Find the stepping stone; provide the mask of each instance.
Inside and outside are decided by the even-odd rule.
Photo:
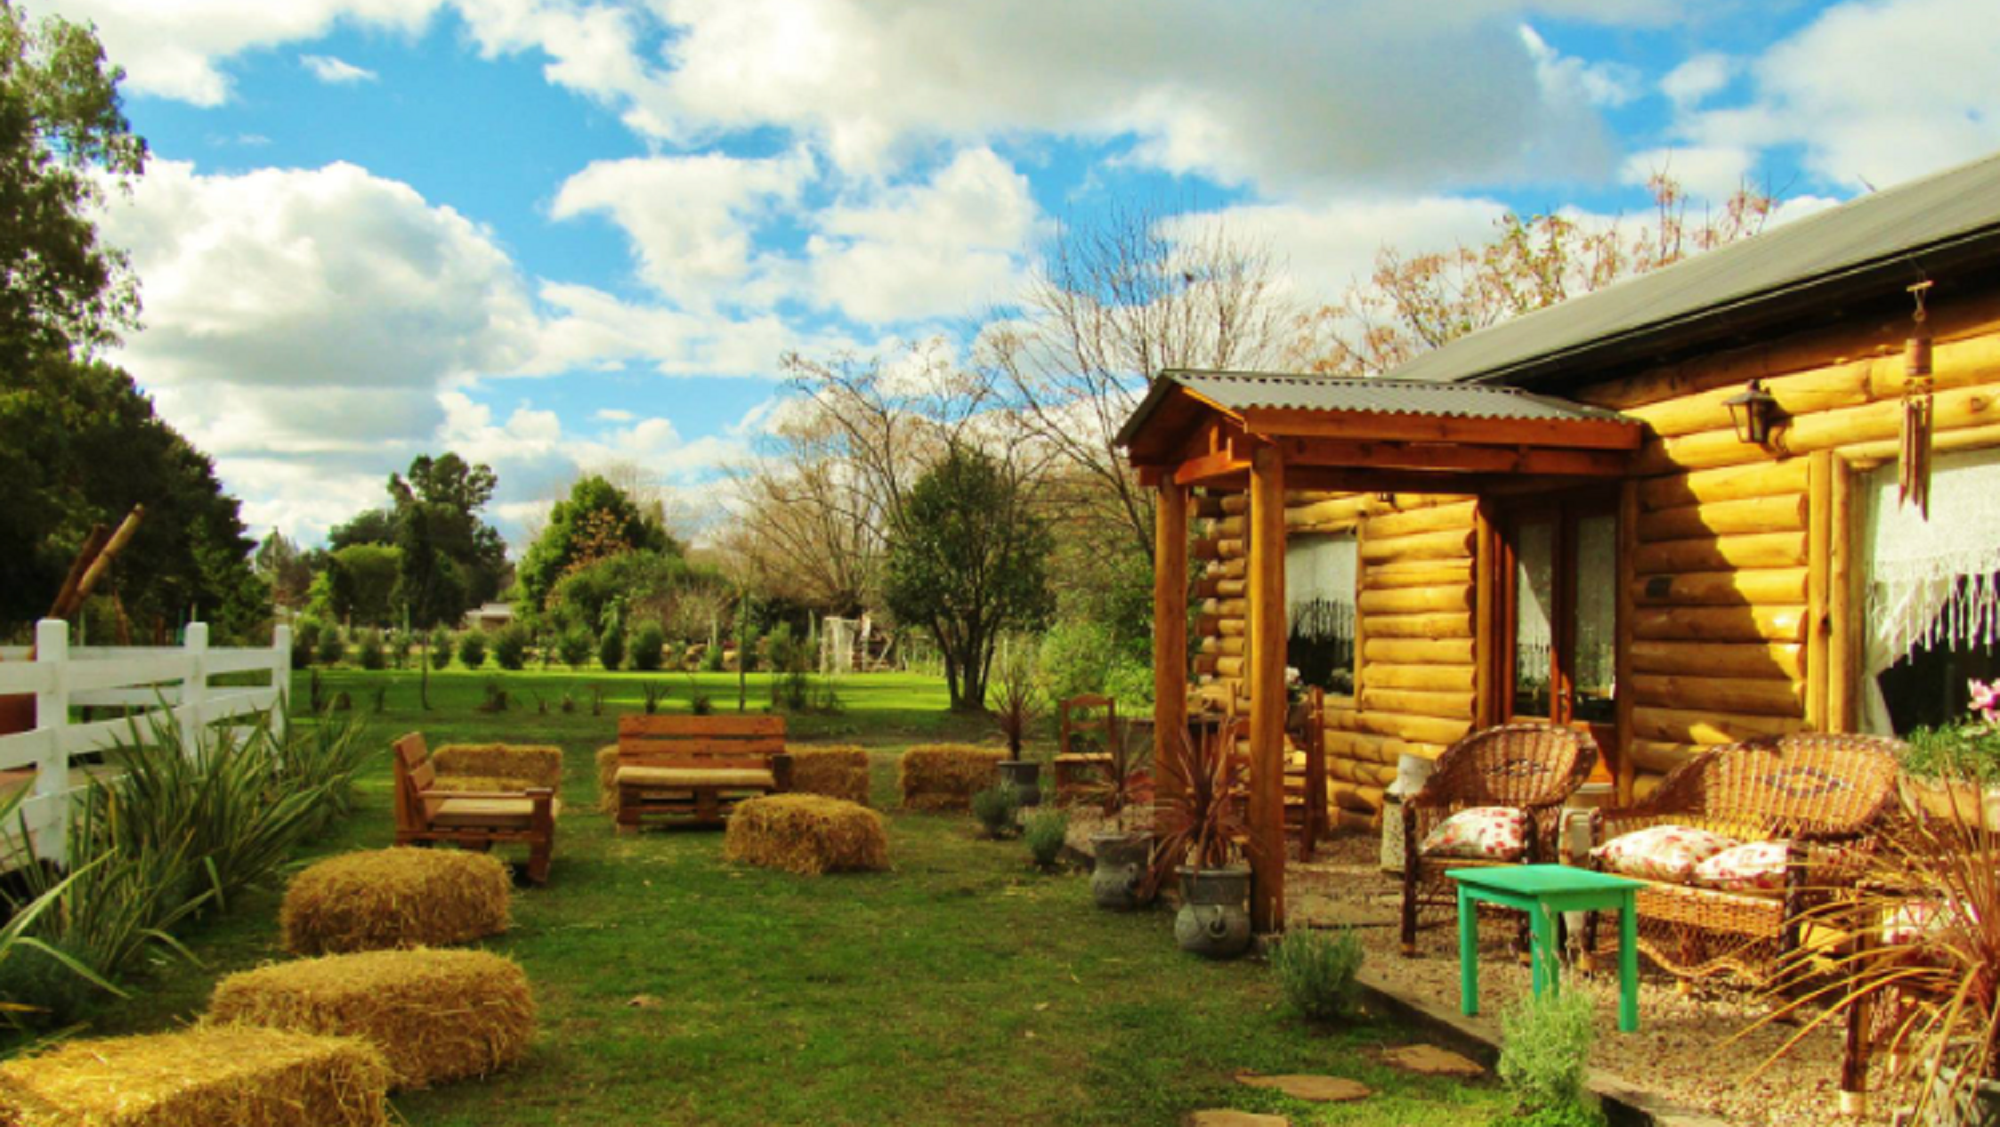
[[[1355,1080],[1331,1076],[1300,1074],[1266,1076],[1246,1071],[1235,1074],[1235,1080],[1245,1085],[1258,1088],[1273,1089],[1298,1099],[1315,1102],[1344,1102],[1362,1099],[1372,1094],[1367,1086]]]
[[[1382,1056],[1386,1064],[1423,1075],[1442,1076],[1478,1076],[1484,1072],[1482,1066],[1460,1054],[1431,1045],[1421,1044],[1405,1046],[1387,1051]]]
[[[1183,1127],[1290,1127],[1290,1121],[1282,1116],[1223,1109],[1219,1110],[1204,1110],[1192,1112],[1182,1120]]]

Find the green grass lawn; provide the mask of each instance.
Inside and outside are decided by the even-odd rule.
[[[637,676],[504,675],[506,687],[530,705],[498,715],[475,712],[486,677],[458,672],[432,678],[432,711],[419,711],[413,675],[336,673],[323,676],[323,692],[345,691],[368,714],[375,686],[388,686],[385,714],[369,717],[384,745],[365,775],[358,812],[319,852],[378,846],[390,841],[387,738],[420,728],[433,744],[477,740],[560,743],[569,757],[556,859],[549,886],[516,893],[513,930],[488,944],[526,967],[541,1006],[541,1034],[523,1066],[493,1078],[395,1098],[402,1117],[420,1127],[646,1123],[1170,1124],[1191,1108],[1225,1106],[1284,1113],[1295,1123],[1458,1124],[1487,1122],[1508,1104],[1498,1088],[1408,1077],[1375,1063],[1375,1052],[1413,1037],[1385,1023],[1323,1033],[1284,1015],[1266,967],[1251,961],[1211,965],[1176,951],[1166,912],[1118,915],[1094,909],[1082,874],[1038,875],[1020,843],[976,840],[969,816],[891,814],[892,873],[803,878],[723,864],[721,832],[666,830],[621,838],[595,809],[591,755],[641,697]],[[165,964],[138,985],[139,997],[98,1014],[97,1032],[165,1029],[199,1014],[218,975],[278,957],[275,895],[246,897],[187,937],[203,965]],[[894,754],[912,741],[985,735],[985,724],[946,715],[940,682],[886,675],[843,683],[844,715],[800,718],[792,729],[811,738],[863,742],[874,752],[876,805],[894,809]],[[1379,1091],[1363,1104],[1313,1106],[1231,1082],[1240,1070],[1317,1071],[1359,1078]],[[604,715],[553,710],[562,689],[605,685]],[[673,712],[687,709],[686,678],[665,676],[675,689]],[[535,712],[528,689],[553,702],[549,714]]]

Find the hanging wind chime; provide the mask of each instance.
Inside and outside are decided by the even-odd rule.
[[[1905,347],[1906,379],[1901,425],[1898,470],[1899,500],[1904,505],[1914,503],[1927,522],[1930,496],[1933,423],[1932,339],[1924,299],[1932,283],[1927,280],[1908,287],[1915,301],[1913,316],[1914,327]]]

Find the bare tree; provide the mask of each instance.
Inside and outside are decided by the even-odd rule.
[[[1020,316],[993,322],[981,336],[975,358],[998,401],[1004,402],[1025,434],[1080,472],[1068,479],[1084,488],[1067,500],[1122,527],[1137,549],[1151,558],[1153,509],[1114,445],[1115,436],[1161,370],[1181,368],[1258,368],[1279,360],[1296,323],[1276,261],[1267,246],[1234,236],[1219,219],[1143,207],[1115,209],[1098,222],[1063,225],[1045,249],[1020,300]]]
[[[1630,231],[1617,221],[1593,227],[1558,213],[1523,216],[1511,212],[1497,220],[1498,234],[1484,245],[1410,256],[1388,247],[1379,250],[1371,278],[1350,288],[1340,301],[1309,312],[1301,320],[1289,363],[1328,374],[1371,375],[1382,373],[1461,336],[1760,232],[1774,205],[1772,197],[1741,187],[1718,210],[1688,217],[1689,199],[1672,176],[1656,172],[1649,182],[1656,213],[1653,221]]]

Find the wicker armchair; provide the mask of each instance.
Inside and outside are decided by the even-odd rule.
[[[1687,979],[1734,973],[1760,986],[1771,982],[1800,941],[1800,913],[1825,902],[1860,875],[1854,848],[1866,848],[1872,831],[1894,807],[1900,743],[1891,739],[1846,734],[1803,733],[1731,744],[1705,752],[1674,770],[1648,799],[1629,808],[1600,811],[1594,818],[1594,840],[1602,842],[1654,825],[1681,824],[1745,840],[1791,840],[1784,891],[1771,893],[1725,891],[1654,881],[1637,893],[1639,948],[1666,971]],[[1595,948],[1596,920],[1586,926],[1586,949]]]
[[[1540,722],[1516,722],[1472,733],[1445,750],[1437,760],[1433,774],[1420,791],[1403,804],[1404,863],[1401,941],[1404,955],[1414,953],[1420,911],[1456,911],[1456,891],[1443,875],[1445,870],[1512,863],[1453,858],[1424,858],[1417,847],[1429,832],[1455,812],[1474,807],[1501,806],[1527,810],[1531,820],[1524,863],[1554,861],[1561,807],[1594,769],[1599,749],[1588,731]]]

